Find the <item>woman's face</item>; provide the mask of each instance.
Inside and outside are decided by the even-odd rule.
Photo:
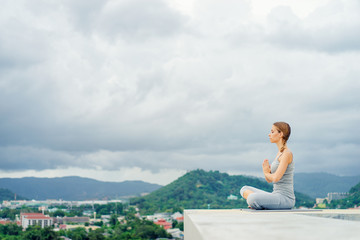
[[[271,143],[275,143],[281,141],[282,137],[282,135],[283,135],[281,131],[280,133],[276,126],[273,125],[270,132],[269,137],[269,139]]]

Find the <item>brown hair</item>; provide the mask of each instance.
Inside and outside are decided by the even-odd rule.
[[[283,137],[282,137],[284,141],[283,140],[283,145],[281,149],[280,148],[280,152],[283,152],[285,148],[285,145],[289,138],[291,133],[291,128],[289,124],[285,122],[275,122],[273,125],[277,128],[279,133],[281,132],[283,133]]]

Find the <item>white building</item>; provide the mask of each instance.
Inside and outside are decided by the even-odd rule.
[[[171,217],[173,220],[177,220],[178,218],[182,218],[183,216],[184,215],[179,212],[177,212],[173,214],[172,213]]]
[[[234,195],[233,196],[232,194],[228,196],[227,199],[230,200],[238,200],[238,197]]]
[[[40,226],[43,228],[49,226],[50,226],[54,223],[53,222],[52,218],[41,213],[21,213],[20,215],[20,219],[22,227],[25,229],[29,226],[39,225]]]
[[[328,200],[327,198],[316,198],[316,204],[323,204],[325,200],[329,201]]]
[[[327,198],[328,202],[331,202],[333,200],[338,200],[343,199],[349,196],[349,193],[345,192],[334,192],[332,193],[328,193]]]
[[[172,229],[168,229],[166,230],[168,233],[172,235],[172,237],[179,239],[184,239],[184,234],[179,228],[176,228]]]

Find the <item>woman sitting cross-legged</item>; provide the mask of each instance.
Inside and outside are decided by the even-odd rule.
[[[282,209],[290,209],[294,207],[295,203],[295,199],[293,183],[294,166],[293,155],[289,148],[287,146],[287,141],[289,138],[291,131],[289,124],[282,122],[277,122],[273,124],[269,137],[271,143],[276,143],[279,150],[275,159],[270,166],[268,159],[265,159],[263,163],[263,171],[266,181],[273,184],[273,192],[268,192],[249,186],[242,187],[240,191],[241,196],[246,199],[249,206],[249,208],[260,210],[265,209],[273,210]]]

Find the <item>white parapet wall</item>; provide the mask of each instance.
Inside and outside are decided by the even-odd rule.
[[[243,209],[233,209],[231,210],[184,210],[184,224],[185,240],[225,240],[248,239],[252,240],[263,239],[269,240],[274,239],[279,240],[283,239],[290,240],[324,239],[329,240],[360,240],[360,210],[303,210],[281,211],[258,211]]]

